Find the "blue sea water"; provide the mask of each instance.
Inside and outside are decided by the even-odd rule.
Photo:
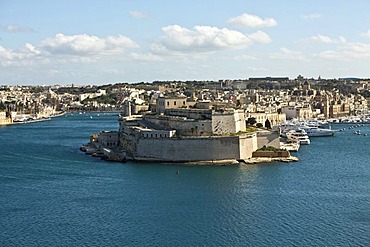
[[[87,142],[90,134],[103,130],[118,130],[117,116],[110,114],[82,114],[70,114],[48,121],[0,128],[0,246],[370,246],[370,124],[356,128],[369,135],[354,135],[352,129],[337,133],[335,137],[311,138],[311,146],[302,146],[297,155],[301,162],[235,166],[182,166],[174,165],[106,162],[79,152],[79,146]],[[335,124],[334,128],[349,127]]]

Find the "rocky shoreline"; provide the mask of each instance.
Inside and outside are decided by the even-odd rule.
[[[244,160],[229,159],[223,160],[196,161],[186,162],[188,161],[176,161],[178,162],[156,160],[148,158],[127,158],[122,150],[112,150],[107,148],[100,145],[94,145],[90,144],[81,145],[80,150],[86,154],[95,157],[101,158],[109,161],[124,162],[128,161],[140,163],[159,163],[169,165],[175,164],[179,165],[200,166],[219,166],[242,165],[265,164],[269,163],[282,162],[287,163],[300,161],[297,157],[293,156],[283,157],[252,157],[248,159]]]

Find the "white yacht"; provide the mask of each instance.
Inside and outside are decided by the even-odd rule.
[[[299,144],[304,145],[308,145],[310,144],[310,140],[306,132],[302,129],[297,128],[299,129],[295,130],[291,130],[286,133],[287,140],[288,139],[290,139],[299,141]]]
[[[322,128],[309,126],[305,125],[300,125],[299,128],[304,130],[310,138],[311,137],[321,137],[330,136],[334,136],[334,135],[336,131],[331,129]]]
[[[279,130],[281,132],[279,132],[282,137],[286,137],[286,133],[290,131],[290,130],[294,130],[303,129],[306,133],[308,137],[317,137],[332,136],[338,131],[329,128],[325,128],[321,123],[312,121],[308,122],[302,121],[300,122],[291,123],[293,122],[287,122],[281,125],[275,127],[275,130]]]
[[[292,151],[297,152],[299,150],[300,146],[300,144],[298,140],[288,139],[284,142],[280,142],[280,148],[284,150],[286,150],[292,152]]]

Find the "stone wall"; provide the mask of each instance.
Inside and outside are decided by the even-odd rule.
[[[244,135],[243,136],[217,137],[178,138],[164,139],[160,140],[154,139],[142,139],[138,140],[136,158],[140,160],[152,160],[174,162],[208,161],[213,161],[234,159],[237,160],[250,158],[257,145],[257,140],[255,135],[248,136]]]
[[[246,130],[246,126],[245,115],[243,110],[234,110],[236,111],[231,111],[222,113],[214,112],[212,115],[212,124],[213,134],[220,135],[235,133]]]
[[[98,135],[98,143],[99,143],[106,147],[117,147],[119,143],[119,135],[117,131],[101,131]]]
[[[146,120],[154,124],[159,125],[167,126],[171,128],[176,130],[177,134],[181,136],[205,136],[212,135],[212,125],[211,120],[200,120],[188,119],[179,117],[163,116],[151,116],[147,115],[149,116],[145,116],[145,120]]]
[[[174,109],[166,109],[165,111],[165,115],[174,116],[184,117],[197,120],[210,120],[212,117],[212,110],[204,109],[187,109],[178,108]]]
[[[257,149],[259,149],[263,147],[264,146],[271,146],[279,149],[280,147],[280,141],[278,132],[266,131],[258,131],[257,134],[257,142],[258,144]]]
[[[253,152],[256,150],[257,150],[258,143],[257,142],[257,135],[255,134],[251,134],[247,135],[243,135],[239,136],[240,148],[240,159],[245,160],[251,157]]]
[[[223,135],[232,133],[236,133],[236,126],[235,121],[234,114],[235,113],[232,112],[228,113],[214,113],[212,116],[212,126],[213,134],[218,135]]]

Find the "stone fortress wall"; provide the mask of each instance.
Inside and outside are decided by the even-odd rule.
[[[262,132],[246,133],[246,124],[244,112],[239,110],[227,110],[220,112],[206,110],[172,109],[167,109],[165,114],[148,114],[144,116],[140,116],[120,117],[120,144],[129,159],[145,161],[178,162],[214,161],[237,160],[246,160],[252,157],[252,153],[262,146],[273,146],[279,149],[280,145],[278,134],[274,135],[270,131]]]
[[[141,138],[138,140],[136,157],[133,159],[140,160],[162,161],[173,162],[182,162],[205,161],[234,160],[241,160],[250,158],[257,145],[257,137],[255,133],[250,135],[233,136],[223,137],[199,137],[173,138],[161,139]]]

